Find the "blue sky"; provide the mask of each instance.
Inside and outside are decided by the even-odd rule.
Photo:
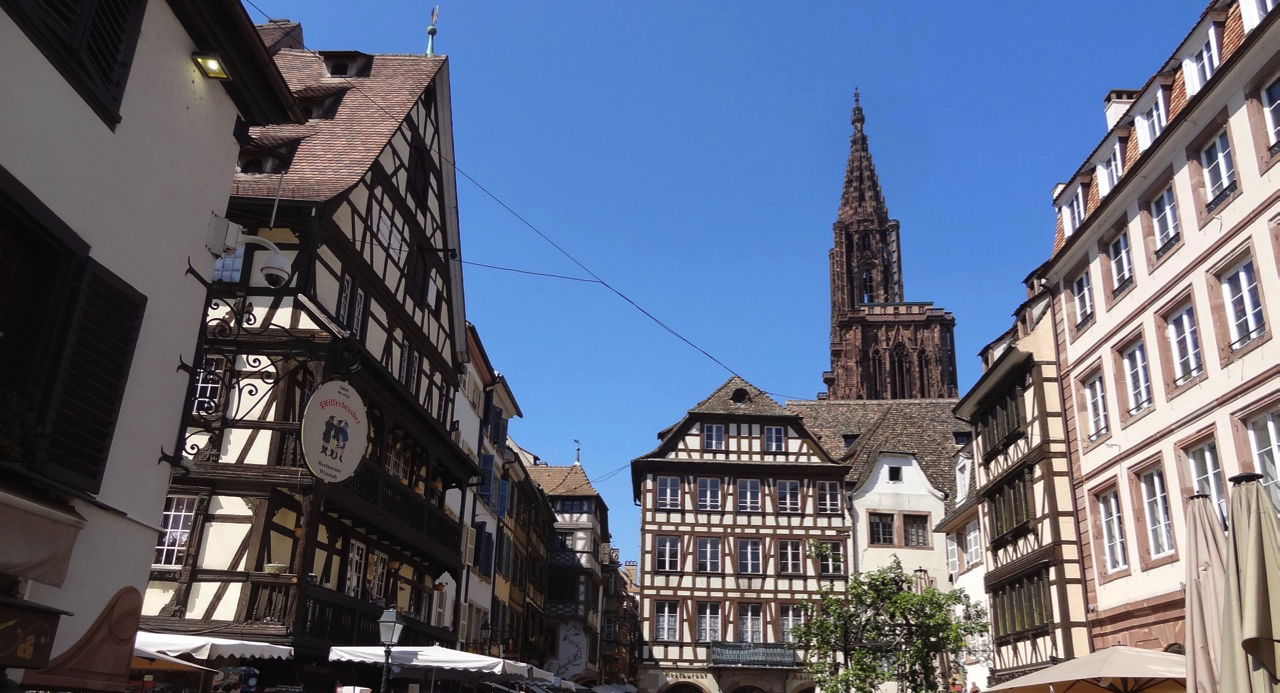
[[[957,3],[707,1],[691,2],[443,2],[436,51],[449,55],[457,165],[595,273],[688,339],[776,398],[814,398],[829,363],[829,246],[847,156],[853,89],[860,87],[870,145],[891,215],[901,221],[906,299],[944,306],[956,316],[961,391],[979,376],[977,349],[1009,327],[1011,311],[1026,297],[1020,280],[1048,256],[1054,227],[1050,190],[1075,171],[1104,134],[1103,99],[1112,88],[1139,88],[1171,53],[1205,7],[1205,0]],[[656,435],[731,375],[598,284],[529,276],[468,265],[465,273],[466,309],[496,367],[507,376],[525,416],[509,428],[518,442],[552,464],[570,464],[579,439],[584,467],[610,505],[613,540],[627,559],[638,558],[639,530],[627,463],[657,446]],[[252,0],[270,16],[302,21],[308,48],[421,53],[431,4],[406,1]],[[458,183],[463,260],[582,278],[586,273],[461,175]],[[255,22],[265,17],[246,1]]]

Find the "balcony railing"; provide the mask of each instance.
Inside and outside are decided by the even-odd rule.
[[[305,635],[319,640],[337,644],[375,644],[379,643],[378,620],[384,609],[374,604],[362,601],[326,588],[309,585],[302,587],[304,609],[301,630],[295,635]],[[453,636],[450,632],[432,626],[409,615],[403,615],[405,626],[400,641],[401,645],[423,645],[451,641]]]
[[[798,666],[797,652],[788,644],[782,643],[713,642],[710,646],[710,665],[717,666],[769,667],[794,668]]]
[[[291,610],[296,593],[296,576],[263,574],[250,576],[249,581],[250,593],[245,620],[258,623],[289,625],[291,618]]]
[[[340,485],[366,502],[390,515],[393,520],[439,544],[442,549],[455,552],[461,547],[462,529],[456,520],[408,488],[398,480],[391,478],[368,464],[362,464],[351,478]]]

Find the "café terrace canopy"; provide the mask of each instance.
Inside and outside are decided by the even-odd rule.
[[[458,679],[474,681],[517,681],[552,680],[554,675],[527,664],[435,646],[396,646],[391,648],[390,663],[403,667],[413,667],[435,670],[437,678]],[[381,646],[361,646],[357,647],[333,647],[330,651],[330,661],[343,661],[382,665],[385,657],[385,648]]]
[[[256,658],[261,659],[290,659],[293,655],[293,648],[263,642],[206,636],[155,633],[138,631],[134,647],[171,656],[188,655],[197,659],[205,660],[223,657]]]

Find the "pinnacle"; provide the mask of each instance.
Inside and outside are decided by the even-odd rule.
[[[863,130],[865,118],[860,102],[860,92],[855,88],[853,109],[851,119],[854,130],[851,140],[850,152],[837,220],[839,222],[869,221],[879,226],[888,222],[888,213],[868,147],[866,134]]]

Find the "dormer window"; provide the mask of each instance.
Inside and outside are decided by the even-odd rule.
[[[336,61],[333,61],[326,64],[329,75],[333,77],[343,77],[348,76],[350,66],[348,62],[344,60],[340,60]]]
[[[1192,55],[1184,61],[1184,75],[1188,97],[1193,96],[1205,86],[1215,73],[1220,63],[1220,58],[1217,25],[1210,25],[1207,36]]]
[[[897,483],[902,481],[902,466],[892,465],[887,467],[887,471],[888,481],[891,482]]]
[[[1123,173],[1123,150],[1121,142],[1118,138],[1111,148],[1111,154],[1098,166],[1099,186],[1099,196],[1105,196],[1118,184]]]
[[[1070,236],[1083,224],[1085,217],[1085,207],[1084,184],[1077,186],[1067,203],[1060,209],[1063,216],[1064,229],[1066,236]]]
[[[1151,145],[1154,141],[1163,131],[1167,124],[1167,98],[1164,86],[1158,86],[1155,90],[1150,104],[1140,110],[1137,119],[1138,143],[1140,150],[1144,150]]]
[[[241,173],[252,174],[264,173],[265,169],[264,157],[259,156],[242,159],[239,168]]]

